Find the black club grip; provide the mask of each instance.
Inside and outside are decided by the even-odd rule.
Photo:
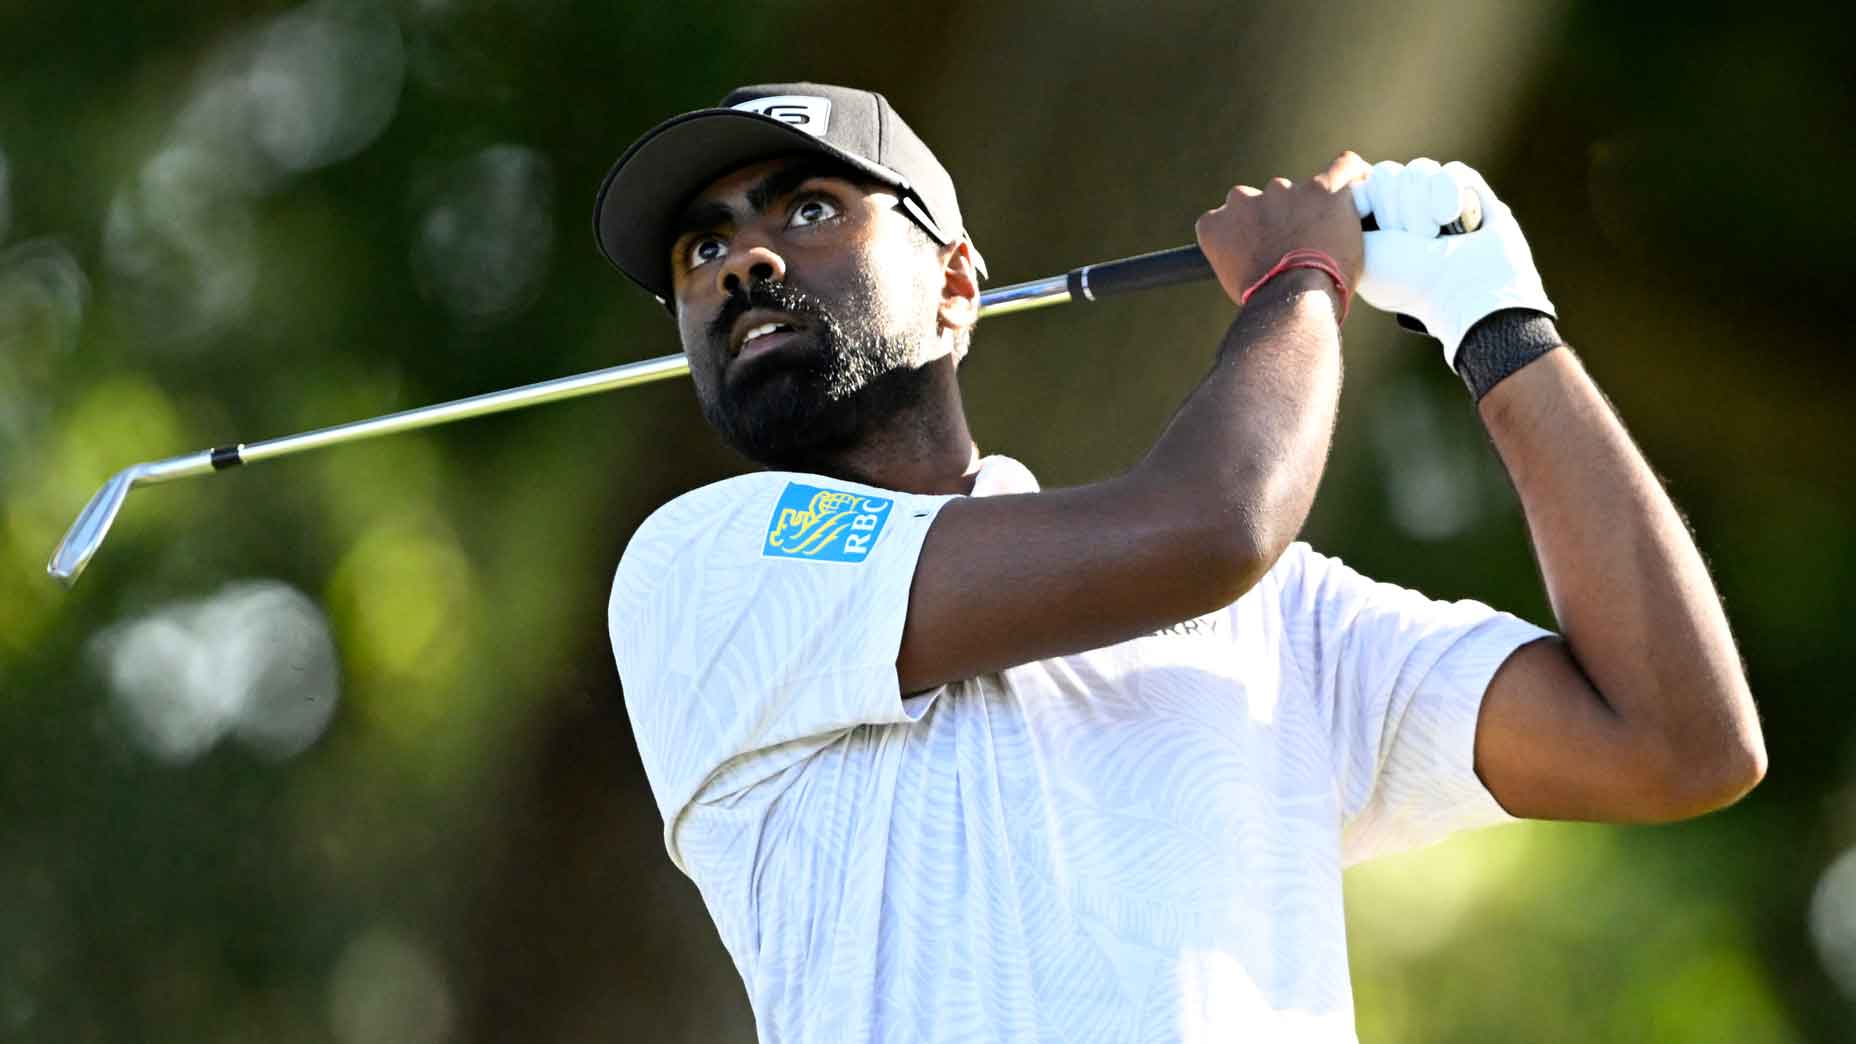
[[[1112,296],[1214,278],[1212,268],[1197,244],[1185,246],[1084,266],[1066,274],[1071,301],[1093,301]],[[1464,189],[1459,218],[1439,230],[1444,235],[1461,234],[1481,227],[1482,215],[1479,198],[1472,190]],[[1361,221],[1363,231],[1378,231],[1379,225],[1369,213]]]
[[[1071,301],[1093,301],[1101,298],[1212,278],[1214,274],[1209,262],[1196,243],[1184,246],[1086,266],[1071,270],[1067,277]]]

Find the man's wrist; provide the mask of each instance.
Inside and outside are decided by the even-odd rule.
[[[1526,308],[1511,308],[1494,312],[1475,323],[1464,336],[1455,357],[1454,367],[1469,389],[1473,399],[1478,402],[1501,381],[1554,349],[1565,345],[1550,314]]]
[[[1295,268],[1280,272],[1256,287],[1245,307],[1252,308],[1285,302],[1295,297],[1311,293],[1324,293],[1332,304],[1338,322],[1344,306],[1344,297],[1331,276],[1318,269]]]

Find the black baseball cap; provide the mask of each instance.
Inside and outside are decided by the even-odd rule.
[[[943,246],[967,238],[952,179],[927,146],[879,93],[823,84],[789,83],[747,86],[732,90],[716,107],[687,112],[657,125],[629,146],[607,174],[596,198],[593,227],[600,252],[617,268],[664,303],[672,296],[670,251],[672,224],[689,199],[711,182],[745,165],[791,153],[814,153],[830,157],[898,191],[903,210]],[[974,249],[974,261],[984,277],[984,261]]]

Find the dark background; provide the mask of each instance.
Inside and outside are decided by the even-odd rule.
[[[248,441],[677,350],[671,324],[594,253],[588,215],[598,179],[633,135],[744,82],[811,77],[883,90],[952,171],[997,285],[1181,242],[1232,182],[1310,174],[1345,146],[1375,158],[1462,158],[1481,168],[1517,212],[1572,339],[1689,516],[1725,596],[1765,719],[1770,778],[1735,808],[1661,829],[1529,823],[1352,871],[1347,888],[1359,1026],[1365,1041],[1825,1041],[1845,1039],[1856,1004],[1856,817],[1846,627],[1856,569],[1844,308],[1853,284],[1848,16],[1787,5],[1235,3],[641,4],[435,0],[399,3],[0,3],[0,1039],[76,1041],[752,1040],[745,995],[691,884],[672,868],[631,741],[604,627],[608,579],[630,532],[660,502],[741,468],[707,431],[681,381],[373,442],[136,493],[84,581],[67,594],[44,577],[44,560],[87,497],[117,467],[230,441]],[[1343,417],[1308,539],[1371,575],[1552,622],[1505,477],[1437,349],[1362,307],[1349,320]],[[983,323],[964,374],[981,447],[1020,457],[1050,486],[1106,477],[1136,460],[1206,364],[1231,308],[1212,284]]]

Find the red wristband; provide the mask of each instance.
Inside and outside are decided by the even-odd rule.
[[[1328,275],[1333,282],[1341,300],[1340,319],[1344,321],[1350,306],[1351,291],[1337,263],[1329,254],[1316,249],[1296,249],[1284,254],[1278,262],[1245,290],[1240,298],[1240,305],[1246,305],[1252,296],[1274,277],[1294,269],[1313,269]]]

